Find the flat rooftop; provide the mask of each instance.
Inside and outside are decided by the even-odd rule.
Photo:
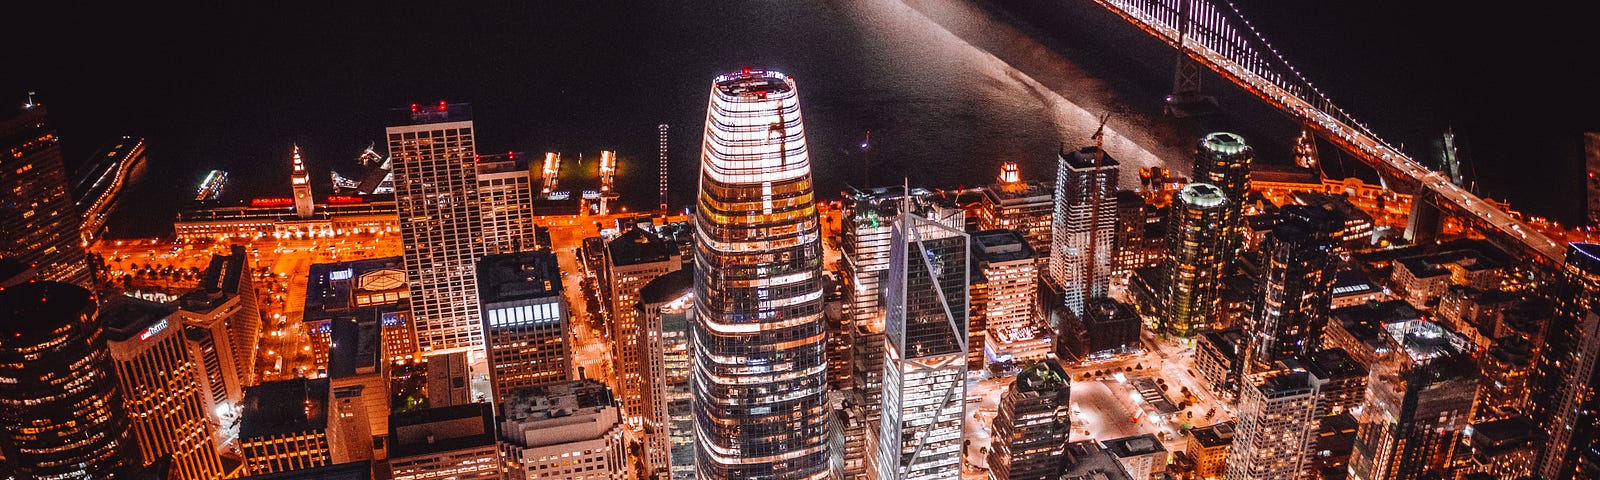
[[[971,235],[972,249],[975,260],[983,262],[1006,262],[1031,259],[1035,258],[1035,252],[1020,232],[1007,229],[995,229],[977,232]]]
[[[244,400],[241,413],[240,438],[247,439],[286,435],[316,430],[324,430],[327,426],[327,404],[329,396],[330,384],[328,378],[316,379],[297,378],[289,380],[266,382],[244,389]]]
[[[389,455],[393,458],[408,457],[496,445],[496,433],[491,405],[487,403],[469,403],[460,405],[411,411],[395,414],[390,417]]]
[[[563,288],[560,269],[554,254],[547,251],[530,251],[486,256],[477,262],[477,279],[480,302],[486,304],[518,300],[559,296]]]

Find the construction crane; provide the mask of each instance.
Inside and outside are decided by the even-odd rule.
[[[1088,261],[1084,279],[1088,286],[1087,297],[1092,297],[1097,293],[1094,292],[1098,261],[1098,245],[1099,219],[1103,198],[1104,183],[1112,180],[1101,178],[1099,184],[1090,184],[1090,209],[1089,238],[1087,244]],[[1105,157],[1103,143],[1104,129],[1110,117],[1110,113],[1105,113],[1100,116],[1099,123],[1091,138],[1095,143],[1095,168],[1091,180],[1106,174],[1103,169]],[[1074,312],[1085,316],[1087,312]]]

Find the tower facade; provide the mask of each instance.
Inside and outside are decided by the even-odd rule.
[[[1117,221],[1117,185],[1120,167],[1116,161],[1097,147],[1087,147],[1073,152],[1064,152],[1059,156],[1052,236],[1050,271],[1055,284],[1062,289],[1064,306],[1077,315],[1083,315],[1085,302],[1093,298],[1104,298],[1107,294],[1112,273]]]
[[[886,302],[885,358],[883,380],[883,407],[876,463],[867,470],[876,473],[878,479],[959,479],[961,474],[961,447],[967,365],[968,291],[970,280],[970,237],[959,229],[903,211],[893,230]]]
[[[442,101],[437,108],[413,108],[403,124],[386,128],[389,152],[395,162],[396,198],[414,326],[419,349],[424,355],[481,348],[483,339],[477,308],[478,303],[474,262],[486,253],[474,161],[476,154],[470,108],[464,104],[448,105]]]
[[[0,382],[0,447],[20,478],[105,479],[125,463],[132,441],[128,433],[128,418],[113,372],[112,362],[96,311],[95,296],[80,287],[56,282],[35,282],[0,290],[0,373],[0,377],[16,381]]]
[[[295,145],[292,152],[292,161],[291,182],[294,199],[295,214],[300,218],[310,218],[313,213],[314,205],[310,181],[310,174],[303,161],[299,148]]]
[[[1224,223],[1231,199],[1218,187],[1204,183],[1192,183],[1175,193],[1170,211],[1166,284],[1164,292],[1163,328],[1167,333],[1182,336],[1192,335],[1214,317],[1220,303],[1218,287],[1224,266],[1221,251],[1224,247]]]
[[[165,305],[118,295],[107,301],[99,316],[102,321],[120,392],[125,401],[141,461],[147,465],[170,455],[171,467],[178,478],[201,480],[222,478],[225,474],[216,442],[216,428],[208,414],[199,366],[190,355],[181,321],[175,314],[176,309]]]
[[[1243,220],[1243,208],[1246,196],[1250,193],[1250,167],[1254,154],[1253,150],[1240,135],[1223,132],[1215,132],[1205,136],[1198,142],[1192,175],[1192,182],[1206,183],[1219,187],[1231,202],[1227,207],[1222,222],[1226,233],[1222,253],[1223,265],[1231,265],[1242,244],[1244,231]]]
[[[1371,366],[1365,399],[1356,417],[1359,423],[1356,440],[1349,463],[1351,480],[1383,480],[1425,478],[1427,474],[1449,474],[1457,446],[1461,446],[1463,430],[1471,424],[1477,385],[1477,370],[1472,357],[1473,347],[1465,338],[1424,319],[1381,324],[1378,334],[1383,345],[1381,357]]]
[[[1595,368],[1600,361],[1600,313],[1596,313],[1596,299],[1600,292],[1600,244],[1572,243],[1568,248],[1562,277],[1552,298],[1555,303],[1555,312],[1530,381],[1529,414],[1549,435],[1537,470],[1543,478],[1571,478],[1576,470],[1582,448],[1595,441],[1600,432],[1596,424],[1600,417],[1600,398],[1595,394],[1600,387],[1600,369]]]
[[[537,244],[533,212],[533,202],[535,197],[534,176],[526,156],[519,160],[514,154],[494,160],[481,160],[476,165],[476,178],[483,229],[483,240],[488,253],[511,253],[534,249]]]
[[[1275,361],[1309,354],[1317,350],[1330,307],[1335,270],[1334,248],[1339,244],[1337,236],[1342,223],[1330,212],[1321,208],[1299,205],[1287,205],[1279,213],[1279,220],[1263,243],[1259,265],[1261,273],[1251,315],[1249,363],[1254,371],[1271,370]]]
[[[68,193],[68,181],[64,169],[59,138],[48,121],[44,107],[32,103],[21,111],[0,119],[0,148],[6,149],[0,157],[0,191],[4,191],[6,198],[23,200],[0,202],[0,258],[8,258],[36,268],[38,279],[88,285],[91,278],[85,254],[79,242],[80,215]]]
[[[1066,452],[1072,426],[1070,415],[1070,377],[1055,359],[1045,359],[1028,366],[1014,379],[1001,398],[999,409],[993,421],[993,438],[988,460],[991,480],[1055,480],[1060,478],[1067,458]]]
[[[572,372],[571,347],[568,341],[569,310],[562,296],[562,280],[555,254],[543,251],[489,255],[477,263],[479,296],[487,344],[487,351],[494,402],[500,406],[521,389],[569,381]]]
[[[825,334],[822,305],[820,226],[795,82],[778,71],[746,71],[717,76],[711,87],[703,145],[699,193],[695,219],[695,298],[698,320],[692,327],[697,478],[823,479],[828,474],[825,423]]]
[[[1230,480],[1289,480],[1302,478],[1309,467],[1309,456],[1314,452],[1319,423],[1317,417],[1321,395],[1320,390],[1325,381],[1304,370],[1295,369],[1264,372],[1252,375],[1241,389],[1239,408],[1240,414],[1226,466],[1226,477]]]

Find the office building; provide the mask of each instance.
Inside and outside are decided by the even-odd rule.
[[[500,443],[506,480],[621,480],[630,478],[631,469],[627,462],[624,422],[615,398],[607,387],[593,380],[579,380],[522,389],[507,399],[500,425]]]
[[[331,332],[332,346],[329,359],[328,376],[332,396],[329,401],[330,417],[329,422],[338,424],[330,429],[329,442],[335,445],[332,451],[343,454],[331,458],[332,463],[344,463],[362,460],[380,460],[386,458],[388,426],[391,399],[389,393],[389,363],[382,354],[383,340],[378,318],[338,318],[333,321]]]
[[[378,321],[381,327],[383,343],[381,351],[386,361],[404,364],[418,360],[415,335],[411,323],[410,294],[401,257],[384,257],[326,264],[312,264],[309,268],[302,321],[311,338],[314,361],[319,371],[326,371],[329,365],[329,353],[333,320],[341,318]]]
[[[1088,300],[1083,316],[1074,315],[1070,312],[1060,311],[1061,316],[1055,323],[1061,326],[1056,351],[1061,358],[1096,361],[1139,352],[1143,350],[1140,334],[1143,325],[1141,317],[1128,305],[1110,298],[1101,298]]]
[[[479,261],[477,269],[478,285],[485,333],[488,338],[488,356],[494,403],[501,404],[512,393],[527,387],[567,381],[572,373],[571,346],[568,341],[569,310],[562,296],[562,278],[555,255],[547,251],[490,255]]]
[[[1303,478],[1309,467],[1309,455],[1313,452],[1317,435],[1320,388],[1326,381],[1307,371],[1298,369],[1283,369],[1250,374],[1241,388],[1238,420],[1227,460],[1226,477],[1230,480],[1251,480],[1256,479],[1289,480]]]
[[[1002,395],[1000,405],[992,424],[993,434],[988,458],[989,478],[996,480],[1057,480],[1065,467],[1067,443],[1071,434],[1072,422],[1070,415],[1070,378],[1055,359],[1046,359],[1031,364],[1018,374]]]
[[[471,376],[466,352],[453,352],[429,356],[426,360],[427,404],[430,408],[439,408],[469,403],[474,401],[470,383]]]
[[[1379,302],[1371,302],[1354,306],[1338,308],[1330,311],[1330,320],[1324,332],[1323,349],[1343,349],[1357,364],[1369,365],[1380,360],[1380,353],[1388,346],[1382,326],[1391,323],[1398,323],[1413,320],[1424,319],[1423,314],[1401,299]]]
[[[777,71],[744,71],[719,76],[711,84],[696,215],[696,322],[693,327],[697,478],[820,479],[827,475],[825,391],[826,371],[822,294],[820,228],[795,82]]]
[[[19,112],[12,112],[0,120],[0,143],[8,152],[0,158],[0,186],[9,198],[27,200],[0,202],[0,258],[9,258],[34,267],[38,279],[88,286],[92,276],[80,241],[81,217],[69,195],[59,139],[42,106],[31,102]]]
[[[1164,474],[1169,460],[1169,453],[1155,435],[1145,434],[1108,440],[1101,442],[1105,449],[1131,479],[1142,479],[1157,478],[1151,476]]]
[[[88,291],[73,285],[55,282],[36,282],[0,289],[0,378],[10,379],[0,383],[0,451],[20,478],[83,479],[105,478],[127,463],[133,449],[127,416],[100,320],[96,316],[95,297]]]
[[[1319,417],[1329,417],[1354,411],[1364,401],[1369,377],[1369,370],[1366,365],[1356,362],[1348,353],[1341,349],[1335,348],[1320,351],[1289,361],[1302,367],[1323,382],[1320,388]]]
[[[190,355],[194,362],[204,399],[204,411],[211,415],[214,423],[218,425],[217,440],[218,446],[230,443],[237,437],[239,408],[243,400],[243,383],[235,360],[228,327],[229,320],[243,310],[238,296],[225,294],[219,288],[193,291],[180,297],[174,319],[179,323]]]
[[[1231,327],[1223,330],[1208,330],[1196,335],[1194,361],[1200,377],[1206,381],[1213,394],[1225,398],[1236,398],[1245,372],[1244,363],[1246,355],[1245,350],[1248,346],[1246,335],[1241,327]]]
[[[1550,297],[1555,305],[1555,317],[1549,323],[1548,332],[1530,384],[1529,416],[1541,425],[1549,437],[1538,466],[1538,476],[1545,478],[1568,478],[1575,470],[1582,450],[1600,437],[1600,396],[1595,395],[1600,383],[1600,369],[1594,368],[1600,361],[1600,316],[1597,312],[1596,294],[1600,294],[1600,244],[1572,243],[1568,248],[1560,279]]]
[[[1125,277],[1132,274],[1135,269],[1154,265],[1151,261],[1153,256],[1146,248],[1150,217],[1147,211],[1149,206],[1140,194],[1128,190],[1117,190],[1115,197],[1117,217],[1113,245],[1112,276]]]
[[[329,379],[296,379],[268,382],[247,388],[241,418],[239,448],[245,460],[246,471],[252,475],[288,472],[330,465],[333,457],[345,452],[333,452],[333,445],[330,441],[330,425],[328,406],[330,391]]]
[[[393,480],[500,480],[500,459],[492,408],[488,403],[473,403],[436,409],[425,409],[395,414],[389,420],[389,467]]]
[[[1521,416],[1472,424],[1469,440],[1471,449],[1471,463],[1464,469],[1469,472],[1486,474],[1495,479],[1511,479],[1534,478],[1540,449],[1547,439],[1546,433],[1529,418]]]
[[[1002,172],[998,183],[984,187],[978,217],[978,228],[983,230],[1008,229],[1021,232],[1035,252],[1049,252],[1053,242],[1053,223],[1056,205],[1054,188],[1057,182],[1039,182],[1023,180],[1015,163],[1007,163],[1002,166]],[[1037,259],[1041,270],[1049,271],[1045,264],[1050,261],[1050,255],[1040,254]]]
[[[397,206],[414,327],[420,352],[424,355],[483,348],[483,339],[480,324],[474,263],[489,250],[484,238],[478,188],[476,184],[474,131],[469,105],[440,103],[437,108],[419,108],[414,104],[401,125],[387,127],[388,150],[394,161]]]
[[[886,296],[885,364],[883,382],[883,409],[877,444],[877,462],[867,468],[881,479],[927,479],[959,478],[966,375],[970,240],[965,232],[912,213],[902,213],[893,230]]]
[[[1360,426],[1350,463],[1350,479],[1358,480],[1416,478],[1425,474],[1440,474],[1448,472],[1465,428],[1471,423],[1477,386],[1476,370],[1471,357],[1473,347],[1462,337],[1426,320],[1414,320],[1380,325],[1384,346],[1379,360],[1371,366],[1366,397],[1357,417]]]
[[[1219,258],[1224,268],[1230,268],[1243,243],[1244,215],[1244,200],[1251,191],[1250,166],[1254,156],[1254,150],[1239,135],[1223,132],[1207,134],[1198,142],[1191,178],[1193,182],[1213,185],[1221,190],[1224,197],[1230,201],[1223,209],[1219,232],[1223,232]]]
[[[534,184],[540,176],[531,170],[528,156],[518,157],[514,154],[479,159],[475,166],[475,172],[482,223],[482,240],[487,253],[511,253],[539,248],[533,211],[535,198],[539,195]]]
[[[1063,152],[1059,155],[1052,232],[1050,271],[1051,278],[1063,291],[1063,304],[1074,314],[1083,315],[1087,300],[1106,297],[1112,272],[1118,216],[1116,195],[1120,168],[1119,163],[1097,147],[1087,147],[1071,152]]]
[[[640,302],[640,289],[659,276],[681,269],[682,263],[675,245],[638,226],[633,226],[608,242],[605,249],[604,276],[609,303],[606,307],[610,317],[610,337],[612,345],[613,372],[628,426],[636,433],[642,433],[653,407],[644,404],[654,398],[648,394],[663,380],[652,373],[661,373],[660,368],[651,369],[658,360],[651,348],[653,342],[659,343],[658,330],[647,330],[640,322],[637,308]],[[665,450],[649,451],[651,467],[667,463]]]
[[[201,275],[198,289],[212,295],[237,298],[237,309],[225,317],[234,366],[243,385],[257,384],[255,365],[258,357],[259,341],[263,331],[263,321],[254,284],[254,277],[247,263],[245,248],[239,245],[233,245],[228,255],[213,255],[206,269]],[[209,314],[223,313],[212,310]]]
[[[985,356],[995,363],[1026,362],[1040,359],[1052,353],[1053,348],[1035,316],[1039,280],[1035,253],[1020,232],[1012,230],[989,230],[971,234],[974,265],[973,277],[982,279],[972,283],[968,366],[971,370],[980,368],[986,363]],[[993,331],[995,335],[986,335],[984,330]]]
[[[1234,422],[1225,422],[1208,426],[1191,429],[1186,442],[1186,454],[1194,461],[1194,473],[1197,478],[1205,480],[1223,479],[1226,475],[1226,461],[1236,434]]]
[[[1191,183],[1175,193],[1169,220],[1168,258],[1166,262],[1166,283],[1163,298],[1162,327],[1166,333],[1186,337],[1209,325],[1216,315],[1220,302],[1218,287],[1225,269],[1223,253],[1227,217],[1232,201],[1219,187],[1203,183]]]
[[[190,355],[183,329],[174,315],[176,307],[123,296],[114,296],[106,301],[99,314],[114,369],[119,391],[122,395],[141,462],[147,466],[165,458],[176,477],[185,479],[206,480],[223,478],[225,473],[216,441],[216,428],[208,411],[198,367]]]
[[[1290,205],[1279,210],[1277,222],[1260,248],[1261,255],[1256,263],[1260,271],[1250,317],[1250,334],[1249,365],[1252,371],[1272,370],[1277,361],[1305,355],[1318,350],[1330,306],[1336,267],[1335,248],[1340,241],[1335,237],[1340,225],[1330,212],[1314,207]]]
[[[298,145],[294,145],[291,156],[291,183],[296,217],[303,219],[310,218],[313,214],[314,201],[310,181],[310,174],[302,158]]]
[[[648,377],[654,379],[643,392],[646,397],[642,402],[646,442],[651,472],[661,472],[665,467],[673,479],[686,478],[693,475],[694,455],[694,429],[691,408],[692,391],[690,383],[692,364],[689,348],[689,327],[694,315],[694,277],[692,269],[682,269],[658,277],[640,289],[637,311],[641,329],[647,333]]]

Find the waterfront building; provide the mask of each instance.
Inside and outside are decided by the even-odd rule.
[[[1161,316],[1163,331],[1169,334],[1187,337],[1212,323],[1220,304],[1219,285],[1225,269],[1223,250],[1226,246],[1223,241],[1227,236],[1227,220],[1233,201],[1221,188],[1205,183],[1191,183],[1175,193],[1169,221],[1168,257],[1166,261],[1166,285],[1162,295],[1164,306]]]
[[[0,202],[0,258],[9,258],[33,267],[38,280],[57,281],[88,287],[92,279],[80,236],[81,217],[69,195],[59,139],[42,105],[31,102],[21,110],[0,117],[0,147],[6,150],[0,157],[0,188],[8,198],[27,200]]]
[[[1595,368],[1600,361],[1600,313],[1596,313],[1600,294],[1600,244],[1573,243],[1568,246],[1565,262],[1551,298],[1555,305],[1555,316],[1549,323],[1548,332],[1530,383],[1529,416],[1541,425],[1549,437],[1539,463],[1538,476],[1544,478],[1568,478],[1576,472],[1580,451],[1600,438],[1600,397],[1596,391],[1600,386],[1600,369]]]
[[[886,320],[882,418],[877,439],[876,463],[868,466],[869,474],[875,472],[879,479],[960,479],[967,364],[968,288],[970,281],[970,236],[958,229],[905,211],[893,228],[886,298]]]
[[[179,479],[211,480],[224,478],[225,474],[216,439],[216,428],[208,411],[197,364],[190,355],[182,326],[175,315],[176,307],[125,296],[114,296],[106,301],[99,314],[115,373],[118,389],[123,399],[143,466],[166,460],[170,472]]]
[[[1063,290],[1063,305],[1076,315],[1083,315],[1086,302],[1091,299],[1104,298],[1107,294],[1113,270],[1113,261],[1118,217],[1116,196],[1120,167],[1119,163],[1097,147],[1085,147],[1074,152],[1062,152],[1059,156],[1052,225],[1050,272],[1052,280]]]
[[[1317,208],[1290,204],[1279,211],[1277,222],[1262,245],[1256,267],[1260,270],[1250,318],[1250,344],[1248,365],[1253,372],[1273,369],[1276,362],[1309,354],[1318,350],[1330,306],[1336,267],[1335,248],[1340,241],[1336,237],[1340,225],[1330,212]]]
[[[822,317],[822,257],[819,221],[797,91],[793,80],[779,72],[746,70],[717,77],[711,84],[701,163],[699,201],[696,210],[696,318],[693,333],[697,478],[821,479],[827,475],[825,389],[826,375],[824,323]]]
[[[328,402],[330,397],[329,379],[296,379],[266,382],[245,389],[245,399],[241,415],[240,450],[244,458],[247,473],[254,475],[288,472],[330,465],[334,457],[345,453],[332,451],[335,444],[330,442]]]
[[[79,233],[83,245],[88,246],[101,236],[112,209],[116,206],[125,186],[129,183],[134,170],[142,165],[146,158],[144,139],[123,135],[113,147],[94,153],[86,164],[75,177],[71,193],[78,211],[82,213],[82,223]]]
[[[500,424],[500,444],[504,475],[506,480],[621,480],[632,478],[625,438],[625,425],[615,398],[607,387],[595,380],[576,380],[523,389],[507,398]]]
[[[690,382],[692,367],[689,345],[689,328],[695,312],[693,299],[694,277],[692,269],[681,269],[658,277],[640,289],[637,313],[646,343],[648,389],[643,390],[644,424],[651,471],[658,473],[667,470],[673,480],[693,476],[694,456],[694,428],[691,410],[692,392]]]
[[[1198,143],[1191,178],[1193,182],[1210,184],[1220,189],[1229,202],[1224,208],[1219,224],[1222,242],[1219,248],[1219,259],[1224,268],[1231,268],[1234,260],[1243,244],[1244,230],[1244,200],[1251,191],[1251,165],[1254,155],[1253,148],[1248,145],[1242,137],[1232,133],[1216,132],[1204,136]]]
[[[298,145],[294,145],[291,156],[291,183],[294,202],[294,209],[296,216],[303,219],[312,217],[314,210],[314,205],[309,172],[302,158]]]
[[[0,377],[8,380],[0,383],[0,452],[21,478],[80,479],[85,480],[107,478],[127,463],[133,448],[128,419],[102,325],[96,314],[96,297],[85,289],[69,284],[48,281],[27,283],[0,289]]]
[[[1409,479],[1432,473],[1442,474],[1449,472],[1464,430],[1472,421],[1477,385],[1476,369],[1471,358],[1474,348],[1464,338],[1426,320],[1381,324],[1382,355],[1371,367],[1365,400],[1356,416],[1360,425],[1350,464],[1350,478],[1356,480]]]
[[[555,254],[547,251],[489,255],[478,262],[477,273],[481,316],[488,341],[487,350],[494,404],[503,404],[510,395],[527,387],[564,382],[572,376],[572,347],[568,339],[569,311],[564,298],[561,274]]]
[[[1053,352],[1051,337],[1038,329],[1039,323],[1035,317],[1039,280],[1035,253],[1021,233],[1013,230],[988,230],[972,234],[972,256],[975,263],[974,277],[982,279],[972,281],[968,367],[975,370],[988,363],[1028,362],[1041,359]],[[985,330],[995,333],[986,335]]]
[[[1070,377],[1055,359],[1047,359],[1030,364],[1015,377],[1002,395],[999,408],[993,420],[993,434],[988,459],[990,480],[1057,480],[1065,467],[1067,443],[1072,431],[1070,392]]]
[[[655,405],[645,405],[658,397],[652,394],[662,380],[658,357],[651,347],[659,345],[659,327],[648,330],[639,317],[640,290],[649,282],[663,275],[681,269],[682,263],[677,246],[642,228],[633,226],[609,241],[606,245],[603,270],[606,293],[612,349],[613,373],[628,425],[635,434],[643,434],[646,422],[654,420]],[[648,450],[650,468],[667,464],[666,450]]]
[[[982,230],[1009,229],[1021,232],[1035,252],[1050,252],[1053,242],[1053,223],[1056,206],[1055,193],[1056,182],[1025,181],[1021,177],[1016,163],[1010,162],[1003,165],[999,181],[984,188],[978,215],[978,228]],[[1046,263],[1051,261],[1050,255],[1039,254],[1037,258],[1041,270],[1050,271]]]
[[[437,108],[419,108],[414,104],[402,124],[386,128],[388,151],[394,160],[397,204],[414,328],[420,352],[424,355],[457,351],[482,351],[483,339],[478,309],[475,262],[489,251],[483,235],[482,215],[475,175],[476,153],[470,107],[465,104],[447,104],[441,101]]]
[[[472,403],[436,409],[426,409],[394,414],[389,420],[389,467],[393,480],[500,480],[500,459],[492,408],[488,403]]]
[[[1229,480],[1292,480],[1304,477],[1310,466],[1309,457],[1313,452],[1319,423],[1317,418],[1321,400],[1321,388],[1327,380],[1301,369],[1282,369],[1250,374],[1241,388],[1239,407],[1240,415],[1227,459],[1226,476]]]

